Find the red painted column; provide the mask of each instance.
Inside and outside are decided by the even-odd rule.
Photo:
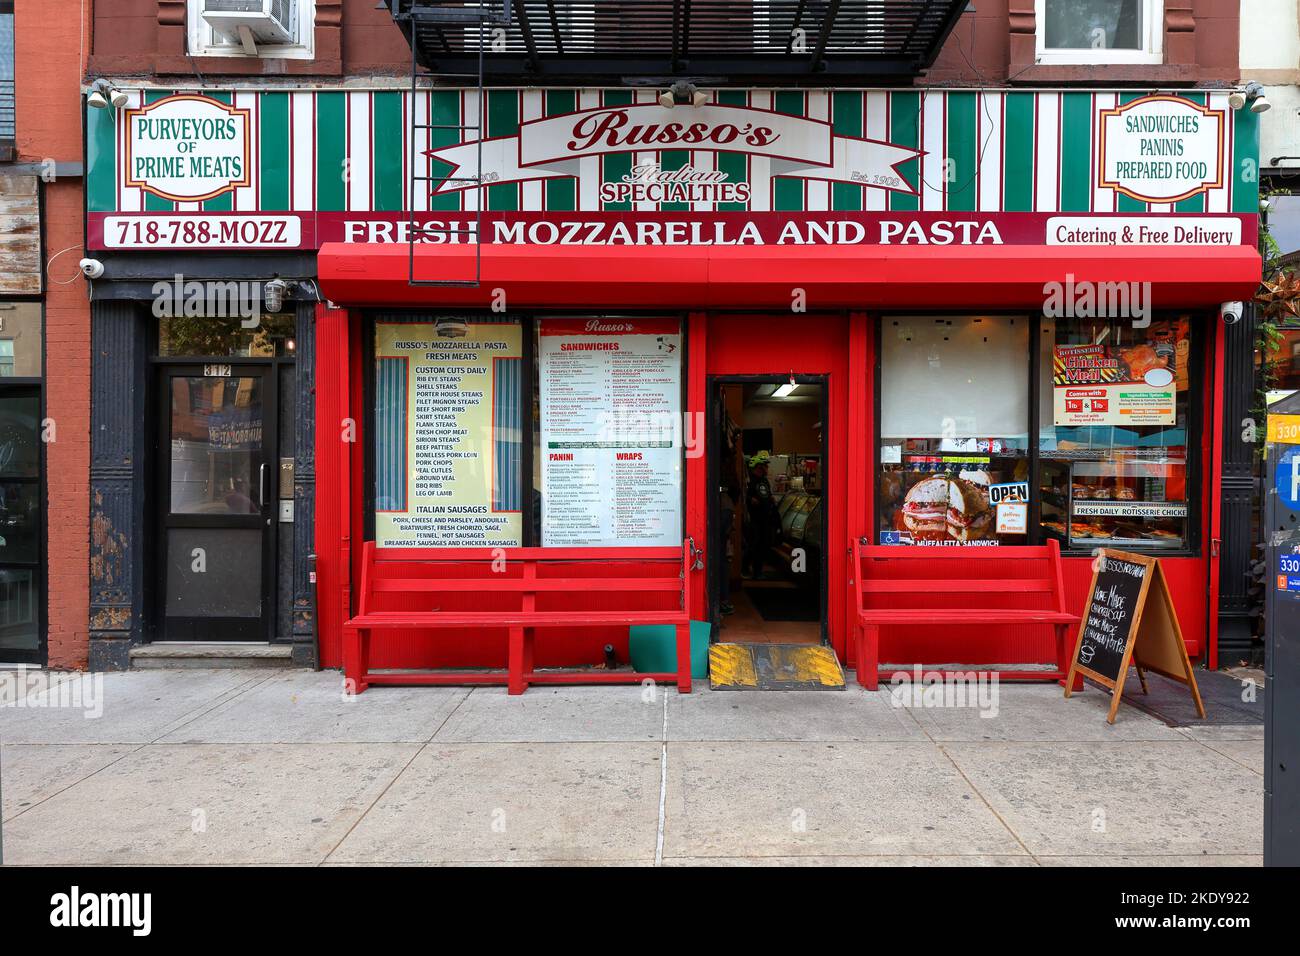
[[[315,424],[316,476],[315,543],[317,558],[317,598],[321,666],[340,667],[342,623],[350,616],[352,535],[351,504],[352,495],[351,450],[360,439],[360,426],[351,413],[350,336],[347,310],[330,309],[322,303],[316,310],[316,391]]]
[[[851,540],[870,533],[868,501],[875,480],[871,465],[872,457],[874,410],[872,403],[872,385],[869,358],[871,322],[865,313],[850,313],[848,321],[848,377],[847,440],[846,447],[848,483],[846,490],[847,504],[847,533],[845,542],[827,541],[829,548],[845,548],[846,554],[851,555]],[[848,563],[845,635],[851,633],[856,616],[854,580],[858,572],[850,557]],[[856,642],[846,640],[840,657],[850,664],[856,665]]]
[[[687,376],[686,421],[683,428],[684,435],[695,439],[695,448],[687,450],[686,471],[686,533],[694,539],[697,548],[705,551],[707,560],[709,490],[707,486],[707,458],[714,436],[708,433],[706,360],[708,316],[702,312],[691,312],[687,320]],[[707,589],[704,585],[707,571],[696,571],[691,590],[691,615],[694,620],[706,620]]]

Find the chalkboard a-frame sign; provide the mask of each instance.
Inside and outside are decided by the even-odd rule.
[[[1144,694],[1147,690],[1145,671],[1152,671],[1189,687],[1199,716],[1206,716],[1163,571],[1157,558],[1108,549],[1098,549],[1092,582],[1065,684],[1065,697],[1069,699],[1077,673],[1091,678],[1113,691],[1108,723],[1114,723],[1130,663],[1136,667]]]

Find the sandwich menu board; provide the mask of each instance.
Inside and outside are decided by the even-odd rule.
[[[1111,689],[1113,695],[1107,722],[1114,722],[1130,663],[1136,667],[1144,694],[1147,689],[1145,671],[1155,672],[1189,686],[1200,718],[1206,717],[1163,571],[1157,558],[1109,549],[1095,551],[1094,573],[1065,685],[1065,697],[1070,698],[1076,675],[1085,675]]]
[[[563,318],[540,322],[538,353],[541,440],[542,546],[680,546],[683,537],[682,502],[681,326],[676,318]]]

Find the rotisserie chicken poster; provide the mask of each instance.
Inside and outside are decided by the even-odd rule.
[[[1178,381],[1177,357],[1175,344],[1156,341],[1127,345],[1056,345],[1053,350],[1054,424],[1060,426],[1112,426],[1129,427],[1174,424]]]

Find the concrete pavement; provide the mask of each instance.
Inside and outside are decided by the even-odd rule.
[[[700,681],[692,695],[633,687],[536,687],[513,699],[503,689],[375,688],[355,699],[345,699],[337,671],[158,670],[97,675],[55,675],[55,685],[0,707],[5,863],[10,864],[387,864],[466,863],[1002,865],[1261,864],[1263,733],[1258,723],[1176,728],[1126,705],[1114,726],[1105,723],[1106,701],[1094,687],[1066,701],[1054,685],[1002,685],[993,716],[972,707],[894,706],[888,691],[713,693]],[[39,706],[60,699],[78,706]]]

